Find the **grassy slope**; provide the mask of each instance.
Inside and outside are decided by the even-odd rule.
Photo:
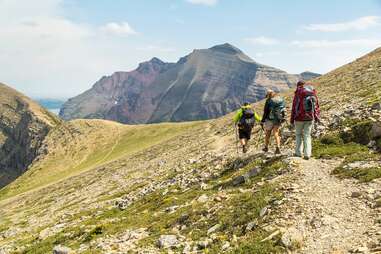
[[[51,173],[50,169],[55,166],[67,176],[89,169],[86,174],[63,181],[27,197],[20,199],[20,203],[9,204],[2,210],[4,221],[0,221],[0,232],[10,227],[21,229],[28,228],[28,233],[14,237],[20,242],[19,246],[27,246],[25,253],[47,253],[55,244],[64,244],[74,248],[109,235],[117,235],[128,229],[134,229],[140,227],[148,228],[151,236],[138,243],[142,246],[153,246],[160,234],[171,234],[173,228],[184,214],[189,215],[186,228],[180,232],[189,239],[199,240],[206,236],[206,230],[216,223],[222,224],[222,231],[217,233],[218,240],[207,250],[211,253],[218,253],[223,241],[236,235],[241,237],[239,246],[231,253],[271,253],[282,252],[281,247],[276,244],[277,238],[265,244],[258,242],[269,234],[261,229],[248,233],[242,231],[249,220],[257,220],[259,210],[281,195],[268,185],[256,185],[267,173],[271,177],[280,173],[286,166],[279,160],[263,166],[264,170],[262,174],[248,183],[238,186],[225,186],[221,191],[227,193],[229,198],[218,205],[217,212],[211,215],[209,211],[217,203],[212,199],[204,205],[195,202],[200,195],[205,194],[212,197],[219,194],[221,184],[261,163],[256,161],[257,157],[251,158],[248,162],[232,168],[225,162],[221,169],[208,157],[199,164],[191,165],[187,161],[197,155],[194,151],[199,148],[201,154],[205,154],[209,151],[204,138],[213,133],[225,138],[229,142],[224,152],[230,153],[233,146],[234,134],[229,129],[231,125],[231,114],[220,119],[194,124],[203,127],[194,134],[185,125],[173,132],[173,124],[165,125],[163,132],[158,128],[147,126],[129,127],[111,124],[100,124],[99,134],[106,136],[93,139],[98,131],[79,135],[95,143],[93,149],[81,148],[81,138],[75,146],[72,139],[68,144],[68,151],[62,154],[51,155],[51,164],[38,172],[37,165],[42,165],[50,160],[43,160],[34,165],[35,180],[46,177]],[[338,69],[316,80],[323,111],[323,117],[327,117],[338,106],[354,102],[371,103],[380,99],[381,83],[380,71],[381,49],[351,64]],[[168,194],[164,195],[162,188],[135,201],[125,212],[111,206],[102,204],[99,200],[111,203],[117,198],[133,192],[151,181],[157,170],[161,180],[170,179],[185,172],[195,175],[207,172],[211,167],[218,175],[204,182],[211,188],[202,191],[198,183],[185,190],[176,185],[169,187]],[[342,151],[349,147],[341,144],[318,141],[316,148],[317,156],[334,158],[353,156],[352,151],[366,151],[364,147],[355,145],[346,154]],[[95,186],[103,184],[105,188],[113,184],[113,173],[122,181],[140,178],[143,182],[133,181],[129,186],[117,187],[116,191],[104,194],[97,190]],[[41,229],[52,227],[63,220],[72,226],[66,226],[64,230],[43,240],[35,240]],[[177,162],[160,171],[156,163],[143,167],[138,163],[149,162],[150,157]],[[136,167],[135,171],[144,172],[143,176],[127,170],[129,163],[120,158],[140,150],[144,152],[138,154],[139,160],[133,161],[126,157]],[[20,189],[16,188],[17,181],[6,196],[17,194],[21,188],[30,189],[27,182],[33,175],[20,180]],[[140,140],[135,128],[141,128],[139,133],[144,135],[142,147],[135,147],[135,140]],[[184,143],[170,138],[180,133],[190,139]],[[32,226],[34,220],[42,218],[46,214],[50,214],[48,222],[39,221],[39,227]],[[173,205],[181,205],[175,213],[164,213],[165,208]],[[120,143],[116,142],[116,128],[122,132]],[[157,141],[152,140],[147,134],[152,134],[153,130],[157,131]],[[109,172],[100,171],[95,167],[104,164]],[[253,189],[259,192],[255,195],[241,190]],[[290,103],[293,91],[284,94]],[[116,165],[105,165],[109,160],[116,160]],[[74,156],[85,159],[78,165],[73,162],[79,159]],[[263,108],[263,101],[256,104],[257,109]],[[100,253],[96,248],[88,253]],[[210,124],[211,130],[201,129]],[[162,134],[168,137],[167,141],[162,140]],[[23,219],[25,214],[30,216],[28,220]],[[63,163],[68,167],[59,169]],[[254,142],[258,142],[258,138],[254,135]],[[48,183],[55,182],[49,177]],[[161,142],[157,147],[151,145]],[[71,122],[75,127],[79,123]],[[56,152],[64,150],[58,147]],[[96,195],[96,202],[91,195]],[[96,123],[84,121],[83,123]]]
[[[4,188],[0,192],[0,199],[5,199],[24,192],[43,187],[56,182],[81,173],[87,170],[93,169],[120,157],[129,155],[164,141],[182,133],[187,130],[200,124],[200,122],[186,123],[166,123],[160,124],[131,126],[119,124],[114,122],[98,120],[76,120],[60,125],[50,133],[45,141],[47,146],[48,154],[44,156],[33,164],[28,171],[11,184]]]

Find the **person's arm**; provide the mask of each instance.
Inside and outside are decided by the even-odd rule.
[[[296,107],[296,100],[297,94],[295,93],[294,95],[292,107],[291,113],[290,124],[293,125],[295,121],[295,117],[296,111],[295,113]]]
[[[243,113],[242,109],[239,109],[235,115],[233,119],[234,123],[237,124],[240,120],[243,114]]]
[[[318,98],[317,93],[315,90],[316,103],[314,113],[314,120],[315,118],[317,122],[320,122],[320,108]]]
[[[265,103],[263,115],[261,121],[261,122],[265,122],[265,121],[268,117],[270,112],[268,111],[270,111],[269,108],[269,99],[267,99]]]

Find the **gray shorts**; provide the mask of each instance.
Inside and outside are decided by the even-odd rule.
[[[275,128],[279,128],[281,125],[281,123],[275,123],[274,121],[270,120],[266,120],[264,124],[264,128],[266,131],[270,131],[274,129]]]

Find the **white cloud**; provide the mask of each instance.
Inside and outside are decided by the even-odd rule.
[[[75,95],[87,89],[99,78],[103,75],[111,73],[117,70],[131,70],[140,62],[152,57],[152,52],[148,53],[142,52],[138,54],[132,41],[121,40],[117,38],[112,40],[96,27],[89,24],[74,22],[63,15],[65,11],[62,7],[61,0],[0,0],[0,29],[1,33],[0,48],[0,58],[1,74],[0,81],[10,85],[30,96],[59,97],[66,97]],[[124,33],[128,31],[124,23],[119,23]],[[164,58],[170,53],[157,53],[160,57]]]
[[[351,40],[305,40],[299,41],[301,40],[296,40],[291,42],[291,45],[296,46],[302,48],[333,48],[354,47],[370,47],[372,48],[381,46],[381,39],[353,39]]]
[[[217,4],[218,2],[218,0],[185,0],[188,2],[192,4],[196,4],[209,6],[213,6]]]
[[[380,21],[381,19],[379,16],[365,16],[351,21],[339,23],[325,24],[312,24],[305,26],[304,25],[304,29],[311,31],[332,32],[348,31],[353,30],[365,30],[369,28],[381,25]]]
[[[116,23],[118,22],[110,22],[112,23],[108,23],[100,28],[102,32],[104,32],[110,34],[121,36],[125,36],[134,35],[138,33],[126,22]]]
[[[250,38],[246,38],[245,41],[251,44],[256,45],[274,45],[279,44],[279,41],[276,39],[263,36],[259,36],[261,37]]]

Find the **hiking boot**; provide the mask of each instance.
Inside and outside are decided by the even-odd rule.
[[[280,149],[278,146],[275,151],[276,156],[277,155],[280,155],[281,153]]]
[[[307,156],[306,156],[302,158],[305,160],[309,160],[311,158]]]
[[[265,147],[261,150],[264,152],[268,152],[268,147]]]
[[[247,152],[247,150],[246,146],[243,146],[242,148],[242,152],[245,153]]]

